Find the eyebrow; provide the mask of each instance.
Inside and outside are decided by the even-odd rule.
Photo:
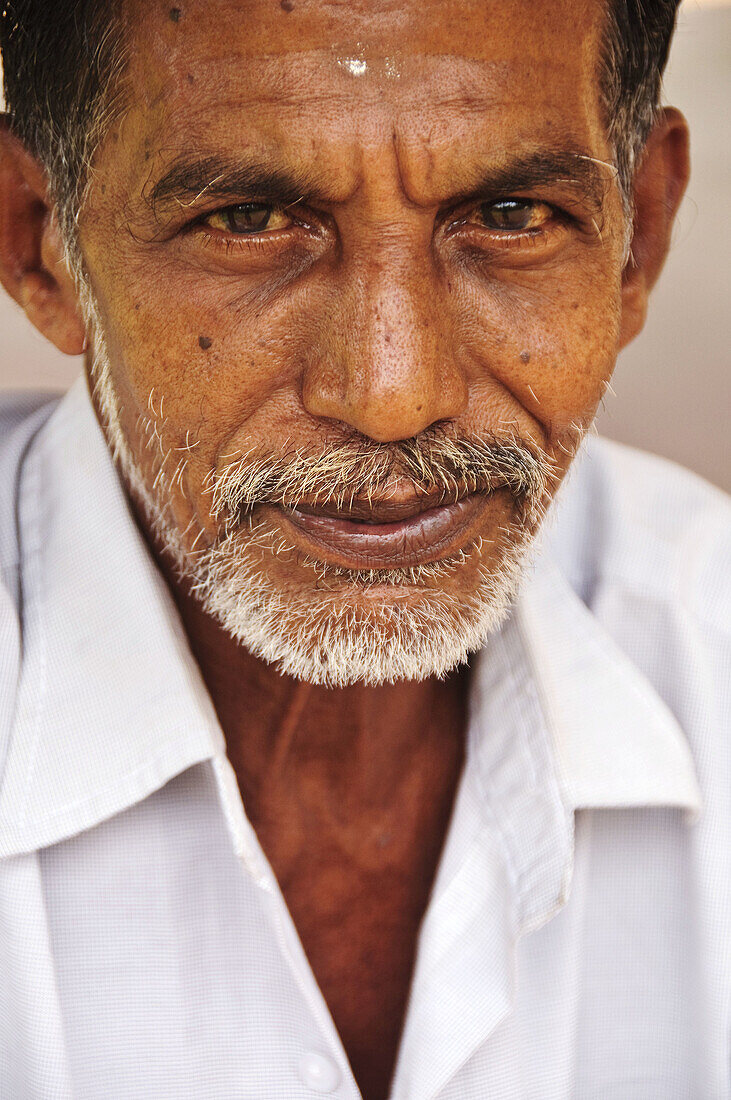
[[[209,197],[222,200],[252,196],[259,200],[282,206],[291,205],[306,196],[314,197],[322,191],[317,181],[301,170],[291,171],[275,168],[260,161],[232,161],[224,157],[212,155],[193,159],[185,156],[178,158],[152,187],[146,198],[156,214],[160,207],[175,202],[183,206],[194,205],[197,200]]]
[[[292,205],[304,199],[328,199],[328,190],[321,181],[302,169],[290,170],[276,167],[263,161],[239,159],[234,161],[219,155],[193,157],[184,154],[175,160],[165,173],[150,189],[146,197],[156,217],[162,208],[172,203],[193,207],[199,200],[211,198],[224,202],[250,198],[280,206]],[[457,186],[445,201],[455,202],[474,197],[495,197],[560,183],[597,210],[601,210],[612,178],[617,176],[615,166],[584,153],[569,149],[554,150],[537,149],[493,165],[483,171],[469,172],[470,183],[463,187]]]
[[[549,187],[560,183],[597,210],[601,210],[611,184],[617,175],[616,167],[611,163],[572,149],[551,150],[539,149],[518,156],[502,164],[495,165],[480,175],[476,182],[460,192],[459,198],[464,199],[479,196],[507,196],[511,193]]]

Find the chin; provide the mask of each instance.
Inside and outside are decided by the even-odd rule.
[[[375,685],[445,676],[468,659],[505,620],[519,587],[533,539],[515,532],[487,555],[482,540],[452,558],[400,570],[346,570],[307,560],[293,560],[290,552],[257,555],[229,540],[202,555],[195,564],[196,580],[191,589],[204,608],[234,640],[284,674],[313,684],[340,687],[356,684]]]

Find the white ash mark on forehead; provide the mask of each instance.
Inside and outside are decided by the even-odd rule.
[[[354,76],[362,76],[366,74],[368,66],[366,61],[361,58],[338,58],[337,64]]]

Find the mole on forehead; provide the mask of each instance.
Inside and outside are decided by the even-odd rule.
[[[127,7],[131,23],[162,35],[168,42],[181,41],[190,36],[227,39],[237,36],[250,44],[252,53],[288,51],[306,41],[319,41],[338,50],[349,47],[359,35],[373,45],[387,38],[392,44],[400,42],[406,52],[443,51],[447,42],[458,53],[490,55],[495,43],[512,35],[526,43],[570,30],[583,38],[603,13],[603,0],[519,0],[379,0],[350,0],[339,3],[328,0],[215,0],[177,0],[176,4],[158,0],[152,6],[144,0],[128,0]],[[479,49],[480,41],[485,43],[485,51]]]

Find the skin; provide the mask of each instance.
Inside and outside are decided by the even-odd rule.
[[[649,290],[659,274],[688,172],[688,135],[680,113],[663,111],[636,177],[632,262],[625,266],[622,201],[610,169],[598,163],[594,188],[557,181],[500,192],[560,209],[533,236],[497,235],[468,219],[486,196],[478,181],[538,148],[610,161],[595,78],[602,4],[547,0],[424,0],[418,4],[189,0],[174,20],[167,4],[131,4],[130,109],[104,140],[81,224],[81,242],[105,327],[125,432],[150,479],[154,473],[137,425],[152,395],[164,396],[165,442],[182,447],[189,430],[199,442],[170,501],[181,528],[193,517],[214,537],[201,483],[208,469],[234,448],[286,440],[318,448],[348,427],[377,442],[405,439],[442,420],[475,435],[506,427],[545,450],[564,472],[570,460],[559,444],[572,424],[589,425],[620,350],[642,328]],[[177,582],[139,516],[168,581],[222,725],[245,805],[277,877],[366,1100],[386,1097],[398,1046],[418,931],[442,846],[463,759],[467,670],[436,680],[334,690],[297,684],[234,644]],[[83,351],[86,335],[50,212],[44,172],[4,127],[0,132],[0,277],[35,326],[66,353]],[[304,176],[299,225],[256,240],[227,240],[220,228],[189,224],[228,204],[261,198],[255,194],[151,204],[151,191],[181,153],[237,158],[245,153]],[[267,563],[279,584],[296,593],[312,576],[295,561]],[[467,596],[475,575],[469,564],[442,585]],[[499,501],[484,514],[487,538],[509,514]]]

